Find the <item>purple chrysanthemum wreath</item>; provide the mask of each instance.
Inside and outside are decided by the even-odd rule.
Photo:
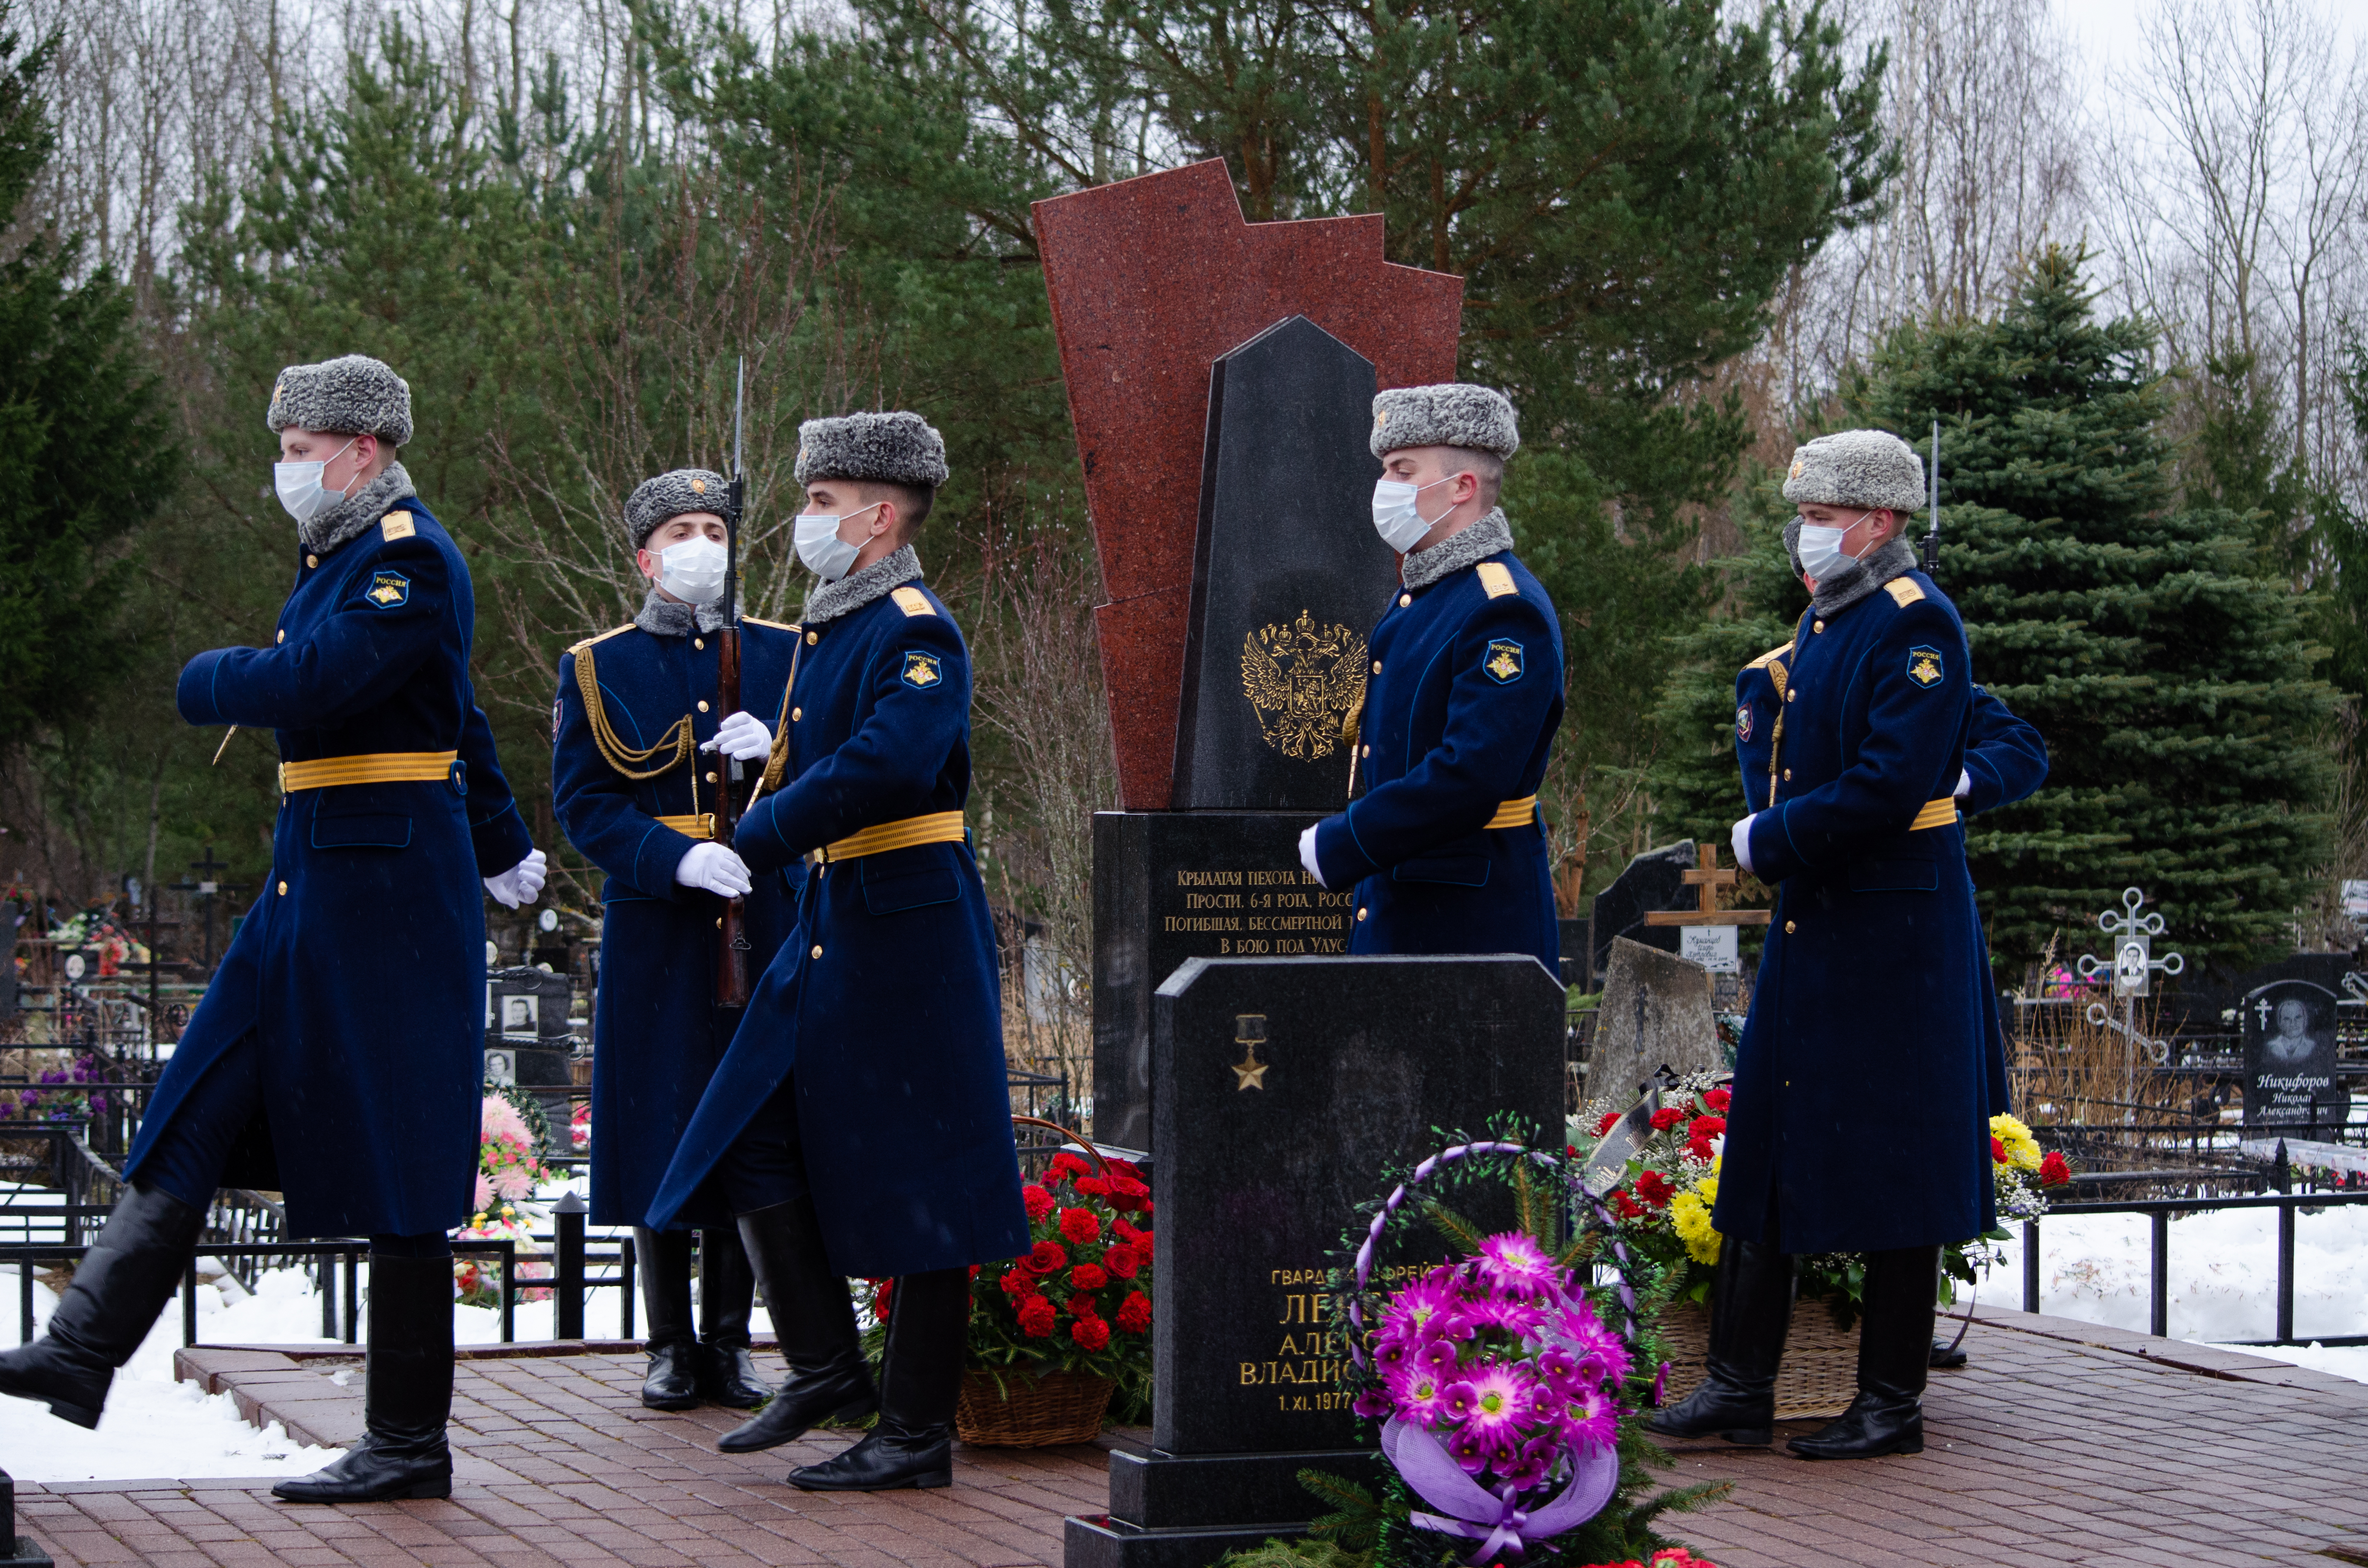
[[[1497,1139],[1459,1142],[1421,1162],[1383,1200],[1355,1253],[1349,1314],[1358,1414],[1382,1422],[1381,1448],[1397,1475],[1431,1511],[1412,1511],[1411,1526],[1480,1542],[1469,1563],[1497,1563],[1577,1528],[1603,1510],[1620,1490],[1620,1392],[1629,1374],[1637,1310],[1624,1248],[1613,1242],[1624,1329],[1607,1327],[1577,1281],[1572,1256],[1554,1257],[1540,1235],[1522,1229],[1474,1239],[1462,1261],[1413,1273],[1386,1295],[1367,1350],[1366,1301],[1383,1236],[1424,1183],[1467,1162],[1507,1162],[1528,1223],[1539,1202],[1563,1183],[1559,1159],[1518,1142]],[[1529,1179],[1531,1165],[1547,1175],[1544,1183]]]

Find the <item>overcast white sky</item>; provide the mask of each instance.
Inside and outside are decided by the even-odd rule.
[[[2092,91],[2110,93],[2105,74],[2116,66],[2124,72],[2143,65],[2146,57],[2140,24],[2157,8],[2156,0],[2054,0],[2054,10],[2067,25],[2079,47],[2080,68],[2091,76]],[[2347,47],[2368,36],[2368,0],[2316,0],[2318,13],[2334,20]]]

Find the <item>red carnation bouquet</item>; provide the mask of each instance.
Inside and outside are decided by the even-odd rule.
[[[1086,1159],[1064,1150],[1054,1155],[1043,1177],[1022,1187],[1033,1243],[1029,1253],[1007,1263],[973,1268],[968,1367],[974,1370],[1030,1372],[1077,1371],[1110,1378],[1118,1383],[1119,1411],[1147,1407],[1151,1362],[1152,1284],[1155,1252],[1150,1191],[1137,1166],[1111,1158],[1099,1174]],[[887,1280],[871,1282],[874,1321],[884,1323],[893,1288]]]

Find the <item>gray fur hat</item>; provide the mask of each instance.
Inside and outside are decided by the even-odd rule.
[[[715,472],[688,467],[654,476],[637,486],[626,502],[623,517],[625,532],[632,549],[639,551],[655,528],[675,517],[693,512],[723,513],[728,483]]]
[[[1370,438],[1371,452],[1378,459],[1394,450],[1427,446],[1447,446],[1483,450],[1508,460],[1520,447],[1517,413],[1508,399],[1494,389],[1463,383],[1444,383],[1380,392],[1372,400],[1374,424]]]
[[[1858,428],[1821,437],[1796,449],[1782,491],[1784,499],[1796,504],[1858,506],[1907,513],[1920,509],[1926,503],[1922,459],[1907,443],[1890,432]]]
[[[276,381],[267,415],[267,426],[275,433],[292,427],[328,433],[370,434],[399,448],[408,444],[414,432],[410,391],[407,383],[382,361],[362,355],[347,355],[315,364],[286,366]]]
[[[916,414],[900,411],[859,413],[802,423],[794,476],[799,484],[830,479],[894,483],[934,490],[947,481],[949,473],[941,435]]]

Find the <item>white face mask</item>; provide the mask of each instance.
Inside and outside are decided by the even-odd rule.
[[[1839,528],[1803,521],[1797,543],[1804,575],[1821,583],[1856,559],[1843,552],[1842,542],[1849,531],[1872,515],[1871,511],[1862,514],[1850,525]]]
[[[801,561],[825,584],[834,582],[845,574],[858,555],[860,548],[837,537],[843,517],[826,514],[800,514],[794,520],[795,546]],[[882,504],[876,503],[849,517],[874,510]]]
[[[1405,554],[1426,535],[1438,520],[1421,517],[1417,498],[1424,491],[1450,482],[1444,479],[1424,487],[1385,478],[1376,482],[1372,502],[1373,523],[1383,540],[1393,550]]]
[[[659,586],[678,599],[696,606],[712,603],[722,596],[728,570],[728,554],[723,545],[707,538],[692,538],[666,547],[660,553]]]
[[[346,498],[347,491],[326,489],[321,482],[327,461],[342,456],[355,445],[356,437],[328,460],[280,461],[274,463],[275,492],[284,509],[300,523],[307,522]]]

